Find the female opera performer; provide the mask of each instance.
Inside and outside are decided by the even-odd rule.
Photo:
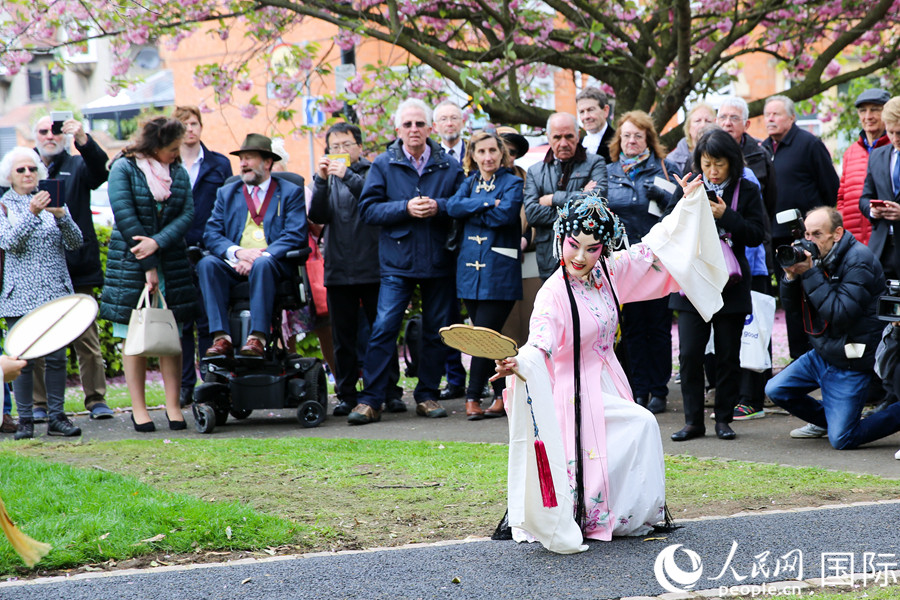
[[[710,316],[721,302],[721,290],[727,277],[711,214],[704,208],[700,192],[685,197],[689,210],[676,210],[676,214],[650,232],[643,242],[614,253],[624,229],[601,197],[587,196],[571,200],[558,213],[555,248],[562,265],[539,291],[531,318],[528,341],[516,357],[497,362],[495,377],[512,375],[514,368],[528,380],[524,383],[513,376],[507,411],[512,410],[510,422],[509,520],[514,540],[538,540],[553,552],[569,553],[584,550],[582,537],[608,541],[614,536],[644,535],[666,517],[663,451],[657,422],[650,412],[633,401],[630,385],[614,352],[621,303],[657,299],[685,287],[701,314]],[[550,509],[542,503],[532,445],[538,429],[549,455],[558,506]],[[696,226],[682,226],[692,220]]]

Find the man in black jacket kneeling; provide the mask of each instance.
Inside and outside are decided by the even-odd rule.
[[[784,268],[784,277],[780,285],[782,302],[786,310],[801,317],[813,348],[801,356],[767,383],[766,392],[773,402],[814,426],[825,428],[832,446],[837,449],[851,449],[900,431],[900,402],[864,419],[860,418],[873,372],[875,352],[883,325],[876,317],[877,301],[885,286],[881,264],[869,249],[844,230],[841,214],[834,207],[818,207],[808,212],[805,220],[806,238],[815,244],[820,258],[815,260],[807,250],[805,260]],[[821,387],[822,401],[816,401],[807,394]],[[812,434],[793,437],[819,437]]]

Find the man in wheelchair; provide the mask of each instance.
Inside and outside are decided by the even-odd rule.
[[[242,356],[263,357],[267,338],[270,334],[275,293],[278,282],[290,276],[289,267],[285,261],[287,252],[307,247],[307,228],[304,188],[285,179],[271,177],[272,164],[281,158],[272,152],[271,139],[260,134],[248,134],[240,149],[230,153],[240,157],[240,180],[223,185],[218,191],[212,214],[204,232],[204,243],[210,254],[200,260],[197,270],[213,343],[206,353],[207,357],[232,356],[233,350],[228,314],[229,295],[232,287],[249,279],[250,295],[250,334],[239,351]]]

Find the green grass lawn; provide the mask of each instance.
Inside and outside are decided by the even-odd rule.
[[[236,439],[127,441],[86,443],[0,442],[0,490],[14,519],[30,535],[55,547],[39,568],[72,566],[156,552],[177,554],[195,550],[194,542],[208,550],[257,549],[288,544],[291,551],[354,549],[490,535],[505,511],[507,446],[492,444],[289,438],[256,440]],[[765,508],[780,508],[866,499],[898,498],[898,482],[871,476],[678,456],[666,457],[668,504],[676,519]],[[27,572],[0,541],[0,574]],[[139,542],[162,533],[168,536],[150,545]],[[238,531],[244,518],[255,524]],[[113,531],[120,545],[112,546]],[[231,540],[224,532],[232,527]]]

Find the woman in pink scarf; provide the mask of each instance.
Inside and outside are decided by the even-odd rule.
[[[179,324],[194,316],[197,305],[190,266],[187,259],[184,236],[193,219],[193,203],[190,180],[179,159],[180,144],[185,130],[181,121],[166,117],[156,117],[144,123],[137,137],[112,163],[109,179],[109,195],[115,223],[109,246],[106,275],[99,316],[114,322],[113,335],[123,338],[127,336],[127,325],[144,287],[149,288],[152,297],[158,288]],[[146,357],[124,356],[123,362],[126,379],[132,401],[132,421],[136,432],[152,432],[156,428],[145,406]],[[179,401],[181,372],[181,355],[160,357],[159,362],[166,393],[166,413],[169,429],[178,430],[186,428]]]

